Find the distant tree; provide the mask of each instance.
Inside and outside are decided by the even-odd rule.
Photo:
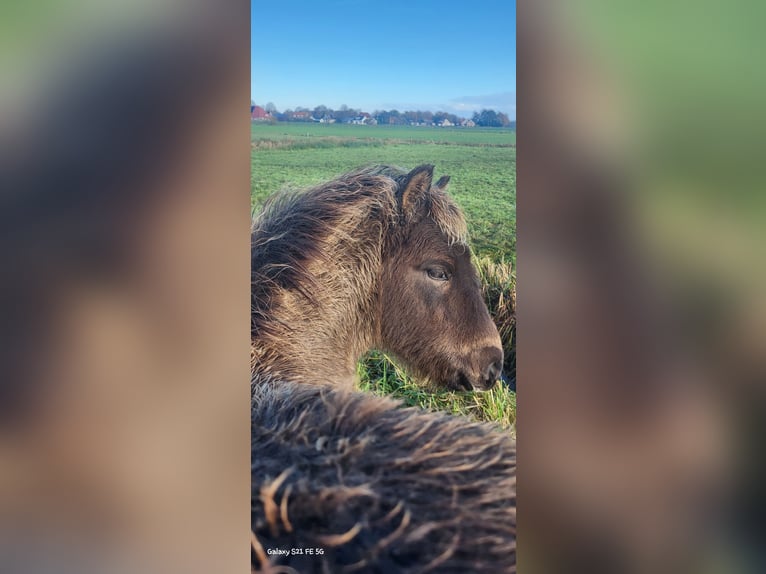
[[[388,123],[397,125],[407,123],[404,117],[398,110],[394,109],[389,112],[390,114]]]
[[[375,117],[378,123],[382,125],[389,125],[391,116],[390,112],[383,110],[384,111],[379,111],[375,113]]]
[[[350,109],[346,104],[342,104],[339,109],[334,112],[333,116],[337,122],[343,122],[354,116],[354,110]]]
[[[379,125],[397,125],[414,123],[441,124],[446,120],[455,125],[459,125],[465,118],[442,110],[435,112],[428,110],[408,110],[403,112],[394,109],[390,110],[375,110],[371,115]],[[305,107],[299,106],[294,109],[286,109],[283,113],[279,113],[274,104],[270,102],[263,108],[279,121],[310,121],[310,119],[297,119],[292,116],[294,112],[308,112],[314,119],[333,118],[337,122],[347,122],[364,114],[361,108],[352,108],[345,104],[341,105],[337,111],[324,105],[319,105],[312,109]],[[506,114],[489,109],[484,109],[473,114],[472,119],[476,125],[487,127],[515,127],[515,121],[511,121]]]
[[[502,127],[502,120],[498,116],[497,111],[484,109],[480,112],[474,113],[473,120],[478,126],[487,127]]]

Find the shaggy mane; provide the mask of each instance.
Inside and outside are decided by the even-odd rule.
[[[511,437],[490,424],[472,423],[460,417],[402,407],[400,402],[363,393],[281,382],[263,385],[251,391],[252,427],[251,499],[252,559],[262,572],[283,572],[286,565],[304,573],[348,572],[516,572],[516,447]],[[322,547],[324,554],[307,556],[268,556],[268,548],[295,548]]]
[[[253,220],[251,238],[251,337],[256,334],[261,319],[268,319],[273,293],[284,290],[295,290],[313,304],[316,284],[308,265],[336,260],[338,254],[337,246],[340,242],[357,247],[343,250],[357,257],[356,263],[364,268],[377,264],[385,244],[406,240],[410,228],[414,222],[401,208],[401,192],[407,176],[407,171],[392,166],[375,165],[349,172],[329,182],[304,190],[284,190],[271,196],[266,202],[261,213]],[[436,224],[452,244],[467,244],[467,226],[461,210],[441,187],[432,186],[420,199],[419,211]]]

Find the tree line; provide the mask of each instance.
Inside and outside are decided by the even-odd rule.
[[[376,110],[371,114],[365,113],[361,109],[353,108],[343,105],[336,110],[323,105],[319,105],[312,109],[305,107],[298,107],[280,112],[273,103],[269,102],[262,108],[269,113],[273,121],[281,121],[290,122],[301,121],[308,122],[321,120],[325,122],[346,123],[356,120],[366,123],[382,125],[442,125],[446,121],[452,125],[460,125],[466,119],[453,114],[442,111],[433,112],[426,110],[410,110],[402,112],[398,110]],[[475,125],[485,127],[510,127],[516,124],[506,114],[489,109],[485,109],[474,113],[471,120]]]

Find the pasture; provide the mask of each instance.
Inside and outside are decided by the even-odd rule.
[[[409,168],[425,163],[435,164],[435,177],[450,175],[449,193],[465,212],[473,248],[477,258],[496,263],[505,263],[505,269],[515,269],[516,235],[516,164],[515,131],[501,129],[334,125],[293,123],[289,124],[251,124],[251,207],[256,212],[266,197],[287,186],[304,187],[321,183],[349,170],[368,164],[387,164]],[[467,415],[478,420],[490,420],[510,429],[515,421],[515,393],[499,386],[487,393],[432,392],[423,390],[383,353],[371,353],[357,368],[362,387],[377,393],[397,396],[408,404]],[[509,271],[502,280],[514,281]]]
[[[252,123],[252,130],[253,141],[273,141],[296,140],[316,138],[345,138],[359,141],[370,140],[397,141],[405,143],[431,143],[442,144],[446,143],[477,146],[513,146],[516,141],[515,129],[495,128],[481,128],[406,126],[398,125],[382,126],[306,123],[293,123],[263,124]]]

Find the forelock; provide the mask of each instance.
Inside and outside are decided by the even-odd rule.
[[[467,246],[468,242],[468,231],[465,218],[461,210],[453,200],[444,191],[434,188],[429,191],[429,212],[428,216],[436,223],[439,228],[447,237],[450,244],[459,244]]]

